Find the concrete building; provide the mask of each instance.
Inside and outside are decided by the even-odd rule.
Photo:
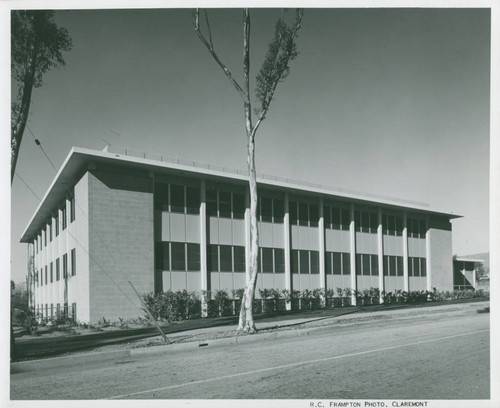
[[[22,235],[21,242],[27,243],[31,264],[32,305],[46,318],[59,312],[75,316],[79,322],[96,322],[102,317],[112,319],[136,317],[142,313],[132,303],[137,300],[128,282],[132,282],[139,293],[184,289],[190,291],[244,288],[249,242],[249,207],[248,178],[246,172],[191,162],[168,160],[162,156],[72,148]],[[260,271],[256,287],[296,290],[345,287],[359,290],[377,287],[388,292],[397,290],[453,290],[451,219],[457,215],[430,210],[426,205],[370,196],[267,176],[259,176]]]

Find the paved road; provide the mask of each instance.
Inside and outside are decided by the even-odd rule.
[[[36,369],[27,365],[11,373],[11,399],[108,399],[113,398],[136,399],[342,399],[489,399],[489,314],[479,314],[472,310],[400,320],[321,328],[307,336],[292,337],[234,345],[203,348],[174,353],[151,354],[130,358],[71,365],[71,359],[58,360],[46,361],[43,369]]]

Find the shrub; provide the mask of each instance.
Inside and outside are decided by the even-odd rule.
[[[245,288],[238,288],[240,289],[235,289],[231,290],[232,295],[233,299],[239,299],[241,300],[243,298],[245,290]]]

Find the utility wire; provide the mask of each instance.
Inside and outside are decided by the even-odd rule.
[[[38,196],[33,190],[23,179],[16,171],[15,174],[20,180],[31,192],[40,202],[41,200]]]
[[[36,145],[38,145],[41,150],[44,154],[47,159],[57,173],[57,169],[54,164],[50,159],[47,154],[43,148],[39,139],[37,139],[28,125],[26,125],[27,128],[33,137]]]

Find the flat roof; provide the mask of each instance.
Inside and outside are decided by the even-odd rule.
[[[223,179],[230,181],[248,182],[248,172],[241,170],[180,159],[174,159],[155,154],[150,154],[123,149],[107,149],[100,151],[77,147],[73,147],[64,161],[38,206],[21,237],[20,242],[29,242],[36,237],[44,225],[51,216],[53,211],[66,196],[69,190],[77,183],[83,169],[88,168],[88,163],[103,164],[125,164],[134,168],[152,171],[157,171],[179,175]],[[427,204],[408,200],[386,197],[374,194],[368,194],[306,182],[261,174],[257,173],[257,182],[262,187],[272,187],[298,194],[303,193],[312,194],[335,200],[351,200],[363,205],[382,205],[397,210],[409,210],[413,212],[444,216],[450,219],[462,217],[454,213],[431,210]]]
[[[455,258],[455,261],[466,262],[483,263],[484,263],[484,260],[480,259],[464,258]]]

